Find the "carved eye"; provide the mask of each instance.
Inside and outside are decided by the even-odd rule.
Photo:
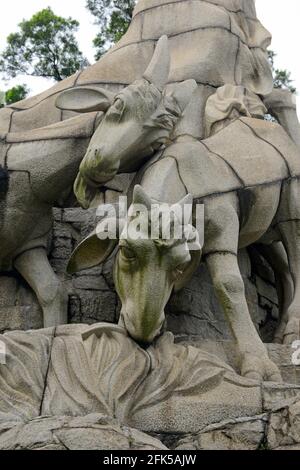
[[[135,259],[136,258],[135,254],[133,250],[126,246],[121,246],[120,249],[120,251],[123,257],[127,260],[131,261]]]
[[[124,104],[122,100],[119,98],[117,98],[113,104],[114,109],[118,111],[122,112],[124,108]]]
[[[107,114],[108,117],[115,120],[120,121],[121,118],[124,110],[125,105],[123,100],[121,98],[117,98],[112,105],[108,111]]]

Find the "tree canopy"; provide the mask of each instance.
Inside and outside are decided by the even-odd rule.
[[[95,18],[95,22],[99,27],[100,30],[93,42],[96,49],[95,59],[97,60],[106,52],[109,47],[120,39],[126,32],[131,22],[133,10],[137,1],[133,0],[86,0],[86,6],[87,8]]]
[[[71,18],[65,18],[55,15],[50,7],[37,12],[30,20],[23,20],[19,25],[19,31],[9,35],[7,39],[7,46],[0,58],[0,70],[4,73],[6,78],[13,78],[20,74],[52,78],[59,82],[74,73],[87,64],[78,46],[74,33],[78,30],[79,24],[77,21]]]
[[[18,85],[6,91],[5,96],[5,103],[6,105],[10,105],[26,98],[30,90],[28,88],[25,84],[23,85]]]
[[[13,87],[5,92],[0,92],[0,108],[6,105],[10,105],[26,98],[30,91],[26,85],[22,85],[18,85],[14,87]]]

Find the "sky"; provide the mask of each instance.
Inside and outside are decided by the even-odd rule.
[[[299,26],[300,10],[300,0],[294,0],[256,0],[256,5],[258,16],[262,23],[273,35],[272,49],[277,53],[275,64],[277,68],[289,69],[295,86],[299,91],[298,101],[298,113],[300,117],[300,55],[297,47],[300,42],[300,30]],[[94,52],[92,45],[92,41],[97,32],[97,28],[93,23],[93,18],[85,7],[86,0],[1,0],[2,5],[0,19],[0,51],[4,49],[7,35],[17,30],[18,23],[24,19],[29,19],[33,14],[42,9],[50,6],[56,14],[67,17],[71,16],[80,22],[80,29],[77,35],[80,48],[92,64]],[[8,82],[0,81],[0,89],[4,90],[20,83],[26,83],[31,90],[31,95],[37,94],[51,86],[51,81],[35,77],[28,77],[20,76]]]

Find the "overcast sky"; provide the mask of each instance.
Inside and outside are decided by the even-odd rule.
[[[256,0],[258,16],[264,25],[273,34],[273,40],[272,49],[277,53],[276,64],[277,68],[285,68],[291,71],[292,77],[295,81],[294,83],[300,94],[300,55],[298,50],[298,46],[300,42],[300,30],[299,26],[300,10],[300,0],[292,0]],[[2,5],[0,19],[0,51],[5,47],[6,38],[8,34],[17,30],[17,24],[24,19],[28,19],[39,10],[50,5],[56,14],[64,16],[71,16],[80,22],[80,29],[78,35],[78,39],[81,49],[86,57],[92,62],[94,53],[92,46],[92,41],[96,34],[98,28],[93,25],[93,18],[85,8],[86,0],[2,0]],[[20,76],[6,84],[0,81],[0,88],[4,89],[18,83],[27,83],[31,89],[31,94],[35,94],[49,87],[49,81],[43,79]],[[300,116],[300,96],[298,97],[298,113]]]

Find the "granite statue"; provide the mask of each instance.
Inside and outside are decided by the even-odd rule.
[[[43,309],[45,329],[34,331],[11,331],[0,335],[0,449],[136,449],[281,448],[299,448],[299,386],[280,382],[298,371],[290,362],[291,344],[300,337],[300,128],[292,95],[285,90],[275,90],[266,51],[272,37],[257,18],[254,0],[139,0],[127,33],[101,60],[41,94],[0,110],[0,274],[18,272],[33,289]],[[85,287],[82,280],[92,267],[94,280],[110,263],[114,263],[113,284],[121,302],[119,324],[100,323],[91,316],[94,325],[78,324],[67,325],[68,290],[61,284],[47,257],[52,227],[52,209],[74,203],[74,194],[83,209],[93,209],[114,189],[117,196],[127,194],[130,207],[124,213],[117,204],[109,206],[108,215],[96,220],[97,228],[77,245],[68,263],[68,277],[82,271],[82,278],[75,276],[79,290]],[[174,337],[168,330],[166,307],[171,295],[189,285],[201,262],[207,267],[211,282],[233,338],[231,357],[219,351],[217,341],[212,354],[192,337]],[[254,245],[274,270],[281,316],[275,339],[285,345],[265,345],[257,332],[246,301],[245,284],[238,261],[238,251]],[[204,206],[203,234],[197,222],[197,209]],[[93,292],[93,300],[104,295],[101,282]],[[264,120],[268,112],[279,122]],[[184,208],[189,217],[179,218]]]
[[[151,98],[153,107],[163,92],[164,98],[163,109],[156,109],[157,113],[163,111],[162,116],[152,116],[159,127],[159,132],[152,127],[156,135],[152,140],[153,148],[147,145],[134,163],[125,161],[123,166],[114,167],[112,173],[89,177],[85,159],[77,178],[75,190],[79,200],[86,208],[99,186],[109,186],[109,180],[116,172],[137,170],[158,146],[167,141],[169,131],[175,135],[190,134],[198,139],[203,139],[206,135],[204,114],[208,97],[225,85],[240,86],[248,90],[248,95],[263,97],[265,104],[280,111],[278,117],[296,141],[298,124],[294,106],[288,97],[280,100],[272,99],[272,77],[266,54],[266,49],[272,37],[257,19],[253,0],[215,0],[206,2],[185,0],[176,2],[138,1],[128,33],[100,61],[39,95],[19,102],[0,110],[1,213],[5,211],[8,180],[18,179],[16,186],[30,184],[19,180],[32,174],[34,180],[39,166],[34,162],[34,169],[30,168],[33,154],[39,156],[41,163],[47,167],[53,153],[71,157],[74,153],[74,165],[68,174],[66,186],[71,186],[81,159],[86,152],[99,151],[95,146],[100,137],[105,142],[105,124],[98,129],[92,145],[88,148],[94,130],[103,118],[103,114],[82,113],[92,109],[84,106],[84,100],[98,100],[98,110],[107,111],[115,98],[127,86],[138,80],[140,89],[145,88],[148,73],[152,74],[153,82],[157,80],[150,68],[145,72],[151,60],[156,43],[163,33],[169,36],[170,57],[160,66],[162,74],[158,79],[162,81]],[[35,248],[39,247],[39,255],[25,243],[26,235],[7,247],[1,248],[1,258],[7,258],[0,268],[3,273],[11,269],[13,256],[26,250],[26,259],[23,264],[19,256],[20,271],[37,292],[41,303],[48,312],[57,311],[47,315],[46,324],[66,322],[66,296],[49,266],[45,253],[46,233],[50,233],[50,218],[45,215],[45,220],[33,234]],[[50,183],[46,187],[51,194],[42,213],[49,211],[52,205],[66,202],[66,192],[57,187],[57,193]],[[29,261],[41,265],[40,272],[45,271],[47,280],[39,288],[40,276],[27,274]],[[107,145],[104,151],[109,171],[118,158],[116,154],[110,159],[111,150]],[[77,96],[77,106],[69,106],[65,100]],[[186,103],[187,108],[177,122],[173,115],[182,110]],[[188,98],[194,86],[194,80],[198,84],[191,101],[187,104]],[[117,116],[123,111],[110,109],[110,117]],[[162,44],[155,57],[162,56],[166,46]],[[53,170],[53,174],[66,170],[64,164]],[[33,202],[22,198],[22,207],[26,208]],[[38,208],[35,209],[31,224],[36,225]],[[53,287],[50,294],[44,292],[46,283]],[[132,143],[127,141],[126,150],[128,156]],[[32,195],[27,187],[26,196],[30,199]],[[167,81],[167,85],[164,90],[158,88]],[[116,106],[122,106],[122,100],[116,100]],[[0,225],[2,234],[4,221],[3,215]],[[149,97],[155,88],[149,86]],[[259,101],[260,115],[263,108]],[[182,81],[187,84],[177,87]],[[189,49],[189,55],[182,52]],[[137,135],[137,127],[132,134]],[[12,219],[17,211],[13,210]],[[166,109],[171,105],[171,111]]]
[[[208,99],[205,114],[209,137],[200,141],[189,135],[179,135],[138,172],[133,184],[140,182],[142,189],[138,186],[133,189],[133,203],[141,202],[151,211],[151,198],[162,203],[175,204],[183,197],[190,193],[195,201],[205,204],[205,239],[203,253],[217,294],[238,345],[242,374],[248,377],[264,380],[280,380],[280,373],[268,358],[266,350],[251,320],[245,297],[244,286],[237,260],[238,249],[256,243],[269,245],[281,241],[285,247],[294,284],[293,298],[286,313],[284,340],[287,344],[299,338],[300,330],[298,279],[300,274],[298,264],[299,205],[298,201],[300,166],[300,150],[280,125],[263,120],[265,109],[259,97],[241,87],[226,85]],[[164,320],[163,310],[175,284],[169,281],[178,262],[179,270],[183,259],[172,254],[172,245],[178,246],[174,239],[168,250],[163,243],[165,263],[160,260],[159,244],[148,239],[141,253],[153,252],[149,260],[140,261],[139,246],[130,239],[125,242],[120,238],[120,251],[115,264],[115,281],[123,306],[121,317],[133,338],[146,343],[150,342],[160,333]],[[98,233],[94,233],[76,249],[70,264],[70,272],[93,266],[103,261],[112,251],[106,252]],[[101,162],[88,156],[88,171],[101,175]],[[131,268],[122,270],[122,261],[127,255]],[[106,126],[106,138],[113,140],[115,133],[113,124],[110,137]],[[174,255],[174,264],[168,264]]]
[[[158,42],[153,58],[142,78],[115,95],[111,93],[107,102],[107,92],[89,87],[80,87],[61,93],[57,100],[56,106],[64,110],[86,112],[103,110],[103,93],[105,97],[106,115],[95,132],[80,166],[80,170],[74,186],[74,191],[82,207],[88,208],[96,194],[97,188],[112,180],[117,173],[128,173],[137,171],[160,147],[171,139],[176,125],[188,105],[197,86],[195,80],[188,80],[170,87],[166,90],[170,72],[170,56],[167,36],[162,36]],[[111,136],[112,128],[114,135],[113,140]]]
[[[57,102],[59,106],[71,107],[75,95],[78,110],[82,105],[87,113],[50,126],[30,131],[7,133],[0,147],[4,156],[4,166],[0,167],[0,219],[0,271],[7,272],[13,269],[17,270],[33,289],[43,309],[45,327],[67,323],[67,293],[50,266],[47,256],[47,247],[52,228],[52,207],[66,205],[82,160],[86,152],[96,158],[94,142],[98,140],[98,134],[106,133],[107,122],[111,123],[114,116],[119,116],[118,100],[111,106],[112,93],[104,89],[90,87],[71,90],[59,96]],[[164,94],[164,89],[167,76],[160,83],[152,84],[158,74],[157,69],[165,69],[168,75],[169,65],[163,63],[161,50],[168,39],[164,38],[159,43],[145,74],[148,79],[136,82],[123,90],[123,94],[129,96],[135,105],[134,97],[140,97],[140,103],[144,103],[147,96],[146,108],[149,116],[148,130],[152,128],[147,143],[140,133],[140,125],[137,119],[139,103],[137,100],[137,112],[127,124],[127,128],[116,126],[120,131],[119,140],[125,136],[129,138],[125,152],[137,160],[132,167],[137,169],[147,157],[151,157],[155,148],[160,145],[160,141],[168,138],[173,128],[191,99],[196,84],[192,80],[174,86],[173,95]],[[135,158],[134,145],[139,153],[139,158]],[[92,101],[96,96],[97,104]],[[104,167],[109,165],[103,160]],[[111,173],[106,178],[111,180]],[[106,110],[108,115],[102,116]]]

